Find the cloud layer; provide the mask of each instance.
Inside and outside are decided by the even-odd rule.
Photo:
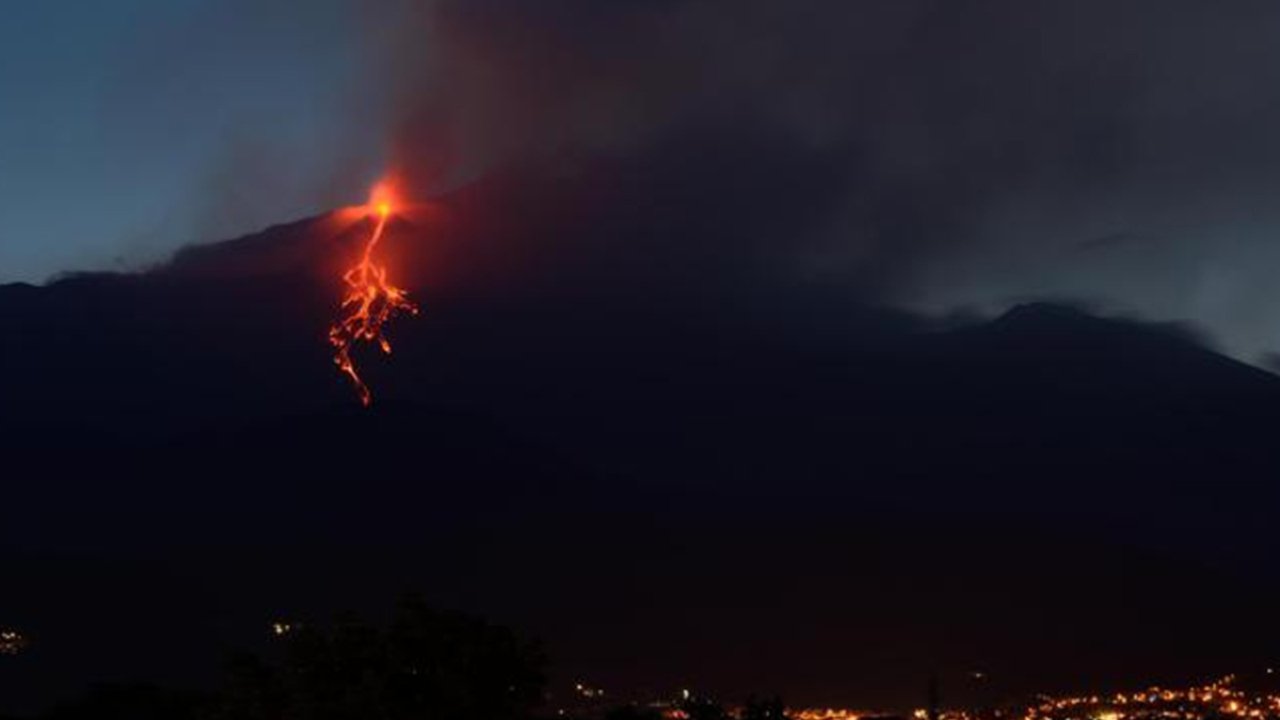
[[[605,164],[646,175],[667,204],[652,216],[637,212],[635,222],[747,208],[751,223],[701,223],[698,237],[678,228],[681,258],[695,251],[707,270],[751,265],[788,279],[843,283],[852,296],[874,298],[920,311],[995,310],[1013,301],[1044,297],[1090,302],[1107,311],[1197,322],[1232,353],[1251,359],[1276,345],[1280,295],[1271,289],[1270,269],[1280,263],[1271,198],[1280,180],[1280,145],[1272,137],[1280,119],[1280,8],[1268,2],[1108,2],[876,0],[779,3],[762,0],[551,0],[534,4],[507,0],[385,1],[363,28],[387,102],[389,157],[419,193],[438,192],[513,163],[558,176]],[[671,229],[656,220],[645,238]]]

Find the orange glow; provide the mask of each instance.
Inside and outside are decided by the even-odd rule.
[[[1151,687],[1141,691],[1104,696],[1096,695],[1062,696],[1038,695],[1027,705],[1006,716],[1011,720],[1280,720],[1280,696],[1269,691],[1243,689],[1235,686],[1237,676],[1229,675],[1205,685],[1182,688]],[[861,713],[853,710],[837,708],[825,709],[791,709],[787,716],[801,720],[855,720],[884,713]],[[992,715],[961,709],[943,709],[938,713],[940,720],[988,720]],[[926,709],[915,709],[909,717],[920,720],[931,714]]]
[[[789,715],[797,720],[858,720],[862,713],[851,710],[839,708],[819,708],[817,709],[806,709],[790,710]]]
[[[371,212],[381,216],[386,216],[392,214],[395,208],[399,205],[394,186],[389,180],[381,180],[371,190],[367,205]]]
[[[384,333],[384,327],[399,311],[414,315],[420,312],[404,291],[389,282],[387,267],[376,262],[374,254],[395,207],[394,194],[390,185],[384,182],[374,187],[366,215],[376,219],[373,231],[365,246],[360,261],[342,276],[347,289],[341,304],[342,315],[329,331],[329,341],[335,349],[334,361],[340,371],[348,376],[354,385],[363,405],[367,407],[372,403],[372,393],[358,372],[352,353],[354,346],[361,342],[375,344],[387,355],[393,350]]]

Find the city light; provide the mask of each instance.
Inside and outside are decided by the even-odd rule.
[[[6,629],[0,631],[0,655],[16,656],[24,651],[28,646],[28,642],[25,636],[16,630]]]

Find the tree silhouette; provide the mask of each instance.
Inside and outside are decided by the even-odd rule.
[[[284,659],[275,665],[253,656],[238,657],[230,668],[228,685],[214,717],[218,720],[422,720],[438,718],[456,720],[518,720],[528,717],[542,698],[544,658],[540,649],[507,629],[465,615],[435,611],[414,595],[401,602],[389,627],[380,629],[347,615],[328,627],[305,626],[285,637]]]
[[[208,699],[196,693],[168,689],[146,684],[104,684],[93,687],[75,700],[58,706],[41,716],[42,720],[198,720]]]
[[[705,698],[692,697],[681,703],[681,708],[686,714],[689,720],[728,720],[731,716],[720,704],[713,700]]]
[[[739,720],[789,720],[785,710],[785,706],[782,700],[776,696],[769,699],[759,699],[752,695],[747,701],[739,716]]]
[[[652,708],[644,707],[633,704],[629,704],[616,707],[611,709],[604,716],[605,720],[660,720],[662,716],[661,712]]]

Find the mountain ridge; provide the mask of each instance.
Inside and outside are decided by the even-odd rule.
[[[1275,647],[1270,617],[1280,586],[1256,572],[1275,556],[1280,380],[1156,328],[1044,306],[1022,307],[994,320],[949,327],[864,306],[831,289],[775,284],[756,292],[646,281],[606,289],[545,281],[472,284],[502,238],[470,242],[484,224],[448,207],[425,220],[398,225],[388,248],[392,268],[426,310],[389,328],[395,356],[360,355],[376,401],[366,412],[333,365],[324,333],[336,309],[342,264],[364,235],[318,234],[326,218],[300,221],[182,256],[177,270],[68,279],[43,287],[0,287],[0,444],[10,473],[0,550],[91,559],[92,577],[114,576],[127,556],[169,586],[194,587],[126,639],[177,673],[208,660],[174,654],[175,623],[212,642],[328,596],[374,605],[374,595],[416,586],[449,603],[519,620],[554,639],[567,672],[668,687],[699,671],[723,685],[762,670],[793,694],[885,672],[884,646],[918,659],[937,653],[936,627],[952,628],[1001,658],[1065,653],[1105,676],[1126,677],[1177,657],[1244,659],[1221,638],[1247,631],[1259,647]],[[1172,635],[1166,629],[1211,603],[1222,585],[1185,583],[1187,577],[1219,577],[1253,599],[1238,615]],[[0,614],[57,629],[46,588],[37,572],[30,584],[0,595]],[[766,612],[786,619],[762,656],[731,652]],[[139,586],[139,599],[120,588],[117,606],[153,608],[155,589]],[[120,638],[108,612],[87,612],[80,624]],[[1043,686],[1044,672],[1022,665],[1005,669],[1025,687]],[[93,677],[105,660],[57,669],[59,679]],[[452,256],[472,264],[439,285]],[[946,607],[932,600],[939,583],[954,590]],[[632,660],[610,661],[619,645],[634,649]]]

